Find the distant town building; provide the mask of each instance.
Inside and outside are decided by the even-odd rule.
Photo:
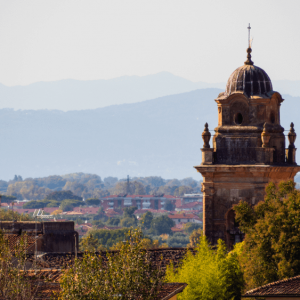
[[[194,223],[202,223],[201,219],[197,216],[193,214],[188,214],[185,213],[181,214],[171,214],[167,216],[174,221],[176,225],[180,223],[189,223],[187,222]]]
[[[135,206],[139,209],[153,209],[157,210],[160,209],[164,209],[166,202],[169,201],[175,205],[177,201],[181,202],[181,198],[170,195],[129,195],[123,194],[121,195],[112,195],[101,198],[101,205],[103,206],[104,210],[109,209],[115,209],[127,207]]]

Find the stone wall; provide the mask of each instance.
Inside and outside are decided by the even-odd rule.
[[[74,222],[70,221],[62,222],[37,222],[33,221],[21,222],[16,222],[4,221],[0,223],[0,229],[4,230],[6,234],[21,234],[26,232],[31,234],[35,232],[40,235],[38,251],[45,252],[75,252],[75,244],[78,251],[78,241],[79,237],[77,233],[74,228]]]

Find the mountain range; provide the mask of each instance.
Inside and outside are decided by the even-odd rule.
[[[59,175],[76,172],[95,173],[102,177],[113,176],[124,178],[127,174],[131,176],[147,176],[154,175],[166,178],[178,178],[193,177],[198,180],[202,178],[193,167],[201,162],[201,154],[200,149],[203,144],[201,135],[206,121],[211,131],[217,124],[217,105],[214,100],[222,90],[214,88],[196,90],[135,103],[115,105],[95,109],[66,111],[54,110],[26,110],[0,109],[1,166],[0,171],[0,179],[12,179],[15,174],[25,177],[39,177],[53,175]],[[284,101],[281,106],[281,122],[287,131],[292,120],[295,124],[296,133],[300,131],[300,123],[298,119],[300,98],[287,95],[283,95]],[[296,141],[296,146],[300,144]]]
[[[128,103],[134,103],[165,96],[178,94],[206,88],[216,88],[225,89],[226,82],[217,83],[195,82],[179,77],[167,72],[162,72],[157,74],[139,77],[140,76],[127,76],[106,80],[98,80],[84,81],[68,79],[51,82],[39,82],[24,86],[14,86],[10,87],[0,84],[0,108],[9,108],[26,110],[55,109],[64,111],[75,110],[95,109],[113,105]],[[294,81],[282,80],[273,82],[274,89],[283,94],[289,94],[293,96],[300,96],[300,81]]]

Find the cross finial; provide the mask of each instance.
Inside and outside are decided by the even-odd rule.
[[[251,31],[250,22],[248,28],[247,26],[248,32],[248,47],[250,48],[251,47],[250,40],[250,29]]]

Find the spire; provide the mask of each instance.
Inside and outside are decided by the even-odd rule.
[[[247,65],[252,65],[254,64],[252,60],[251,59],[251,54],[252,50],[251,47],[250,32],[251,27],[250,26],[250,22],[249,25],[247,29],[248,29],[248,40],[247,59],[244,64]]]

